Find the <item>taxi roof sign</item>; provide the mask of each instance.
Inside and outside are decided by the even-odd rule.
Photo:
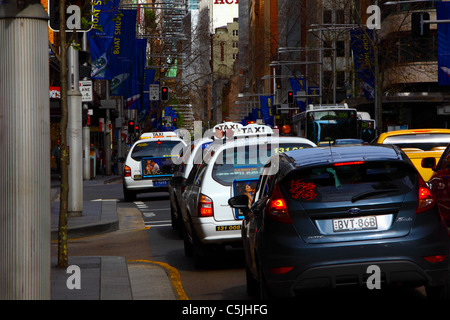
[[[214,126],[213,129],[214,134],[213,138],[216,138],[221,139],[225,137],[225,135],[228,137],[233,136],[233,133],[243,127],[243,125],[239,123],[229,122],[224,122]]]
[[[178,138],[178,136],[175,132],[171,132],[167,131],[169,132],[149,132],[143,133],[140,137],[140,139],[152,139],[169,138]]]
[[[253,123],[251,123],[236,130],[234,134],[234,137],[246,137],[262,135],[273,135],[274,133],[273,129],[270,126]]]

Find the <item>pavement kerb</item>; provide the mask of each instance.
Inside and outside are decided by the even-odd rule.
[[[189,300],[189,299],[184,290],[182,286],[181,281],[180,275],[177,269],[173,267],[166,263],[158,261],[142,260],[127,260],[127,263],[145,263],[157,265],[163,268],[169,276],[172,287],[177,297],[177,300]]]

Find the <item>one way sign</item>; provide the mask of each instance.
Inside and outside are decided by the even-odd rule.
[[[160,99],[160,85],[158,84],[150,84],[149,89],[149,100],[152,101],[159,101]]]

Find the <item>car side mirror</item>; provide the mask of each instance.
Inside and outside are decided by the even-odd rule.
[[[172,186],[179,187],[185,187],[187,185],[186,181],[187,181],[185,177],[181,176],[172,176],[171,181],[170,179],[170,183]]]
[[[228,200],[228,203],[232,208],[242,210],[245,216],[249,211],[249,207],[248,202],[249,204],[249,199],[247,195],[238,195],[233,197]]]
[[[436,159],[433,157],[422,158],[421,166],[424,168],[429,168],[434,169],[436,166]]]

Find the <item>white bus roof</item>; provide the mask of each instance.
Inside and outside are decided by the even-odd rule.
[[[306,111],[315,110],[330,109],[343,108],[347,109],[349,108],[347,103],[342,103],[344,104],[320,104],[316,105],[312,104],[309,104],[306,110]]]

